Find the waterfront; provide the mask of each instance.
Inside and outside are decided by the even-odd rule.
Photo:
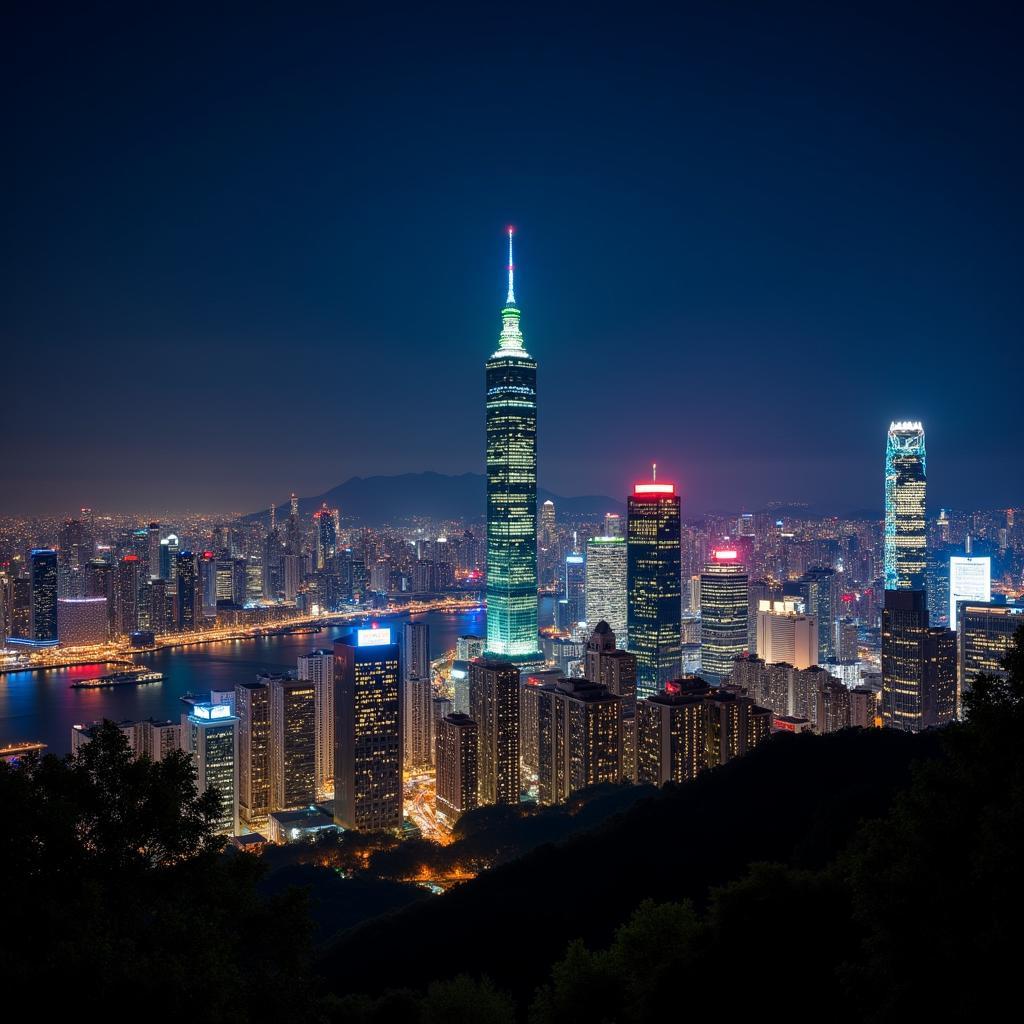
[[[135,656],[136,663],[164,673],[164,682],[144,686],[89,690],[71,690],[71,683],[111,672],[109,665],[92,665],[9,673],[0,677],[0,746],[13,741],[40,741],[47,744],[48,752],[62,755],[70,750],[71,726],[105,717],[113,719],[178,718],[184,708],[179,698],[188,691],[197,693],[254,679],[257,672],[295,670],[300,654],[329,646],[353,627],[347,624],[325,627],[319,633],[269,636],[167,648]],[[467,634],[485,635],[486,614],[480,609],[468,612],[432,612],[374,619],[400,628],[405,621],[421,621],[430,624],[432,658],[454,647],[457,636]]]

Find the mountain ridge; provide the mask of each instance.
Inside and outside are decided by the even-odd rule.
[[[393,475],[354,476],[320,494],[299,499],[299,514],[306,518],[323,505],[340,508],[342,518],[370,526],[399,522],[416,517],[437,520],[483,521],[486,508],[486,478],[484,474],[468,473],[452,475],[426,471]],[[592,516],[610,512],[625,513],[625,503],[607,496],[593,495],[569,497],[556,494],[543,488],[538,488],[538,502],[553,501],[559,514],[566,516]],[[246,521],[269,520],[269,509],[248,514]],[[278,521],[287,517],[290,507],[287,502],[276,506]]]

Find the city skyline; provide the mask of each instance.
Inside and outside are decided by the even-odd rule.
[[[1022,208],[1007,171],[1022,143],[1006,130],[1017,71],[998,17],[964,25],[891,13],[883,33],[867,14],[819,10],[814,18],[750,10],[737,23],[723,12],[669,15],[638,31],[628,50],[601,19],[524,21],[511,41],[491,25],[412,15],[385,26],[372,15],[303,24],[236,26],[232,84],[225,84],[218,44],[140,17],[114,29],[102,15],[43,25],[24,12],[11,27],[13,74],[20,86],[9,129],[19,160],[7,169],[12,195],[0,283],[9,378],[34,381],[48,364],[47,388],[12,388],[2,409],[6,479],[0,513],[64,512],[81,504],[110,508],[257,510],[275,494],[315,494],[351,477],[412,471],[479,472],[480,381],[472,355],[491,339],[496,249],[505,223],[518,225],[523,287],[529,296],[531,352],[541,362],[539,484],[558,493],[623,495],[640,466],[656,460],[680,486],[685,513],[794,500],[841,512],[882,504],[875,471],[877,424],[919,418],[936,454],[928,486],[935,507],[998,507],[1024,502],[1023,476],[1004,472],[1018,457],[1011,357],[1021,335],[1014,269]],[[531,67],[507,90],[481,59],[501,36],[511,66]],[[619,423],[606,435],[601,389],[613,386]],[[949,66],[974,48],[993,52],[984,65]],[[284,56],[267,64],[270,41]]]

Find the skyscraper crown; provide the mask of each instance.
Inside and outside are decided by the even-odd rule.
[[[499,339],[499,352],[494,354],[506,354],[527,357],[520,325],[520,311],[516,305],[514,290],[513,236],[514,228],[510,226],[508,232],[509,255],[507,268],[508,278],[508,288],[505,306],[502,311],[503,326]]]

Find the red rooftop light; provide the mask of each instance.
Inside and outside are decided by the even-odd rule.
[[[636,483],[634,486],[634,494],[638,495],[645,494],[674,494],[674,484],[668,483]]]

